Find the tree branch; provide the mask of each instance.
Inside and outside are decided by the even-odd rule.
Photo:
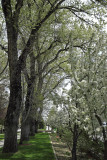
[[[102,131],[104,140],[106,139],[106,133],[104,128],[103,125],[101,118],[97,113],[95,113],[95,117],[96,117],[101,127],[102,127]]]
[[[7,67],[8,65],[8,60],[7,58],[7,62],[4,68],[1,72],[0,74],[1,76]]]
[[[6,21],[7,24],[9,20],[12,20],[12,14],[11,1],[9,0],[3,0],[1,1],[2,3],[2,7]],[[10,21],[10,23],[11,23],[11,22]]]
[[[32,30],[30,34],[29,38],[23,51],[22,52],[21,56],[19,58],[19,62],[18,62],[20,65],[21,69],[22,69],[28,54],[29,54],[31,49],[33,45],[35,40],[35,36],[38,31],[41,27],[44,22],[55,12],[58,8],[65,0],[61,0],[55,7],[52,8],[54,9],[51,8],[46,15],[40,22],[36,24],[35,28],[33,29]]]
[[[56,44],[54,47],[54,43],[58,42],[57,41],[53,41],[48,48],[49,49],[47,49],[39,54],[39,55],[36,56],[35,59],[38,59],[38,57],[44,54],[48,51],[56,46]]]
[[[30,78],[27,71],[26,66],[23,70],[23,73],[25,77],[25,78],[28,85]]]
[[[52,63],[58,58],[59,54],[63,51],[66,51],[70,48],[65,47],[64,49],[60,49],[52,60],[48,61],[45,65],[42,70],[42,72]]]
[[[55,85],[47,94],[45,97],[44,95],[44,99],[46,99],[49,94],[52,92],[53,92],[53,91],[57,86],[58,88],[58,85],[65,79],[69,77],[67,76],[63,77],[55,84]],[[44,92],[43,94],[45,94]]]
[[[43,77],[44,78],[54,69],[58,67],[59,67],[60,70],[60,68],[63,69],[59,66],[63,63],[68,62],[68,60],[66,60],[61,62],[58,64],[58,65],[53,67],[49,69]]]
[[[1,49],[7,53],[8,55],[8,49],[1,44],[0,45]]]
[[[13,16],[15,23],[19,23],[18,22],[20,11],[23,5],[23,0],[16,0],[17,2],[15,8],[15,12],[14,10]]]

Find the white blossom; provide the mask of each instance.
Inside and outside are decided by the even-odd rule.
[[[101,129],[99,127],[95,129],[97,130],[95,131],[100,132]]]

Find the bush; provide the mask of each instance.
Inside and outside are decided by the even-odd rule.
[[[85,154],[85,159],[87,155],[87,157],[90,157],[93,159],[94,158],[96,160],[102,160],[103,158],[102,159],[103,155],[103,142],[101,142],[101,141],[97,139],[98,140],[94,140],[91,138],[89,136],[86,132],[83,132],[80,136],[78,142],[78,151],[81,155],[81,156]]]

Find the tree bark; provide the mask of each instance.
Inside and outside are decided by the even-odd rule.
[[[104,160],[107,160],[107,140],[105,140],[104,145]]]
[[[77,144],[77,140],[75,139],[73,139],[73,143],[72,154],[72,160],[77,160],[76,150]]]
[[[32,105],[32,97],[33,99],[32,94],[33,84],[29,83],[31,84],[28,84],[27,88],[27,92],[25,104],[25,108],[23,114],[22,112],[22,116],[21,131],[21,135],[20,144],[22,144],[24,140],[29,140],[30,130],[30,117],[29,116]]]
[[[5,127],[5,137],[3,151],[5,153],[13,153],[17,151],[17,126],[13,125]]]
[[[77,156],[76,152],[77,148],[77,143],[78,135],[77,126],[78,125],[74,124],[74,128],[73,137],[73,141],[72,154],[72,160],[77,160]]]
[[[96,112],[95,117],[96,117],[98,121],[100,126],[101,126],[102,130],[103,140],[104,138],[104,160],[107,160],[107,142],[106,131],[103,125],[103,123],[101,118]]]
[[[21,135],[20,144],[23,144],[23,141],[28,141],[29,140],[30,130],[30,123],[28,117],[25,122],[21,125]]]
[[[38,120],[35,120],[35,133],[38,133]]]
[[[21,103],[21,96],[22,92],[21,87],[21,72],[19,68],[14,65],[10,67],[11,71],[10,76],[10,96],[8,108],[7,113],[5,120],[4,126],[5,130],[5,139],[4,143],[3,152],[16,152],[17,150],[17,131],[19,119]]]
[[[22,124],[21,137],[20,143],[23,143],[23,140],[27,140],[29,139],[30,131],[30,127],[31,129],[30,125],[32,125],[31,120],[32,120],[31,116],[30,116],[33,104],[34,98],[34,87],[36,79],[35,68],[35,58],[33,54],[33,52],[31,52],[30,57],[30,78],[27,73],[25,73],[25,77],[28,77],[26,78],[27,86],[27,92],[25,104],[25,108],[23,114]],[[25,130],[24,128],[25,126]]]
[[[32,118],[30,120],[30,136],[34,136],[35,134],[35,120],[36,119]]]

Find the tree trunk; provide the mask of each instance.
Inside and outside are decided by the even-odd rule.
[[[25,108],[23,113],[22,116],[22,120],[21,133],[21,137],[20,144],[22,144],[24,140],[29,140],[30,132],[30,112],[32,108],[33,97],[34,91],[34,82],[36,81],[32,81],[32,84],[30,80],[27,86],[27,92],[25,104]]]
[[[14,83],[10,81],[10,95],[9,104],[6,117],[5,120],[4,126],[5,132],[5,137],[3,151],[4,153],[11,152],[12,152],[12,153],[17,151],[17,132],[19,119],[21,103],[21,80],[20,76],[21,78],[21,73],[18,74],[20,75],[14,74],[14,77],[18,77],[17,79],[19,80],[16,80],[16,78],[13,79],[15,79],[14,82],[16,83]]]
[[[25,119],[27,120],[21,125],[21,135],[20,144],[24,143],[22,142],[24,141],[28,141],[29,140],[30,130],[30,126],[29,119]]]
[[[3,125],[1,128],[1,133],[3,133]]]
[[[72,154],[72,160],[77,160],[77,156],[76,152],[77,148],[77,142],[78,136],[77,125],[75,123],[74,128],[73,137],[73,141]]]
[[[76,136],[73,140],[73,144],[72,153],[72,160],[77,160],[76,150],[77,144]]]
[[[13,79],[10,79],[10,95],[9,104],[6,117],[5,120],[4,126],[5,132],[5,137],[3,151],[4,153],[11,152],[16,152],[17,150],[17,132],[19,119],[21,103],[21,92],[22,94],[21,89],[21,71],[16,68],[15,67],[12,73],[11,74],[11,78]]]
[[[4,145],[3,150],[4,153],[13,153],[17,151],[17,126],[13,125],[9,126],[8,126],[4,129],[6,130],[5,135]]]
[[[17,7],[18,9],[15,8],[14,15],[13,13],[11,5],[11,1],[6,0],[2,0],[2,7],[5,18],[7,30],[8,46],[8,56],[9,64],[10,88],[10,94],[9,103],[6,116],[4,125],[5,129],[5,137],[3,151],[5,153],[12,152],[16,152],[17,150],[17,131],[19,118],[21,105],[21,93],[22,95],[21,86],[21,70],[20,65],[18,59],[17,43],[18,33],[18,23],[20,12],[21,7],[23,6],[23,1],[21,0],[17,3]]]
[[[96,119],[97,117],[97,122],[98,120],[100,127],[101,125],[102,131],[102,132],[104,140],[104,160],[107,160],[107,143],[106,130],[103,125],[103,123],[101,117],[97,114],[95,114]]]
[[[38,133],[38,120],[35,120],[35,133]]]
[[[35,136],[35,119],[31,118],[30,121],[30,136]]]
[[[104,160],[107,160],[107,140],[105,140],[104,145]]]

